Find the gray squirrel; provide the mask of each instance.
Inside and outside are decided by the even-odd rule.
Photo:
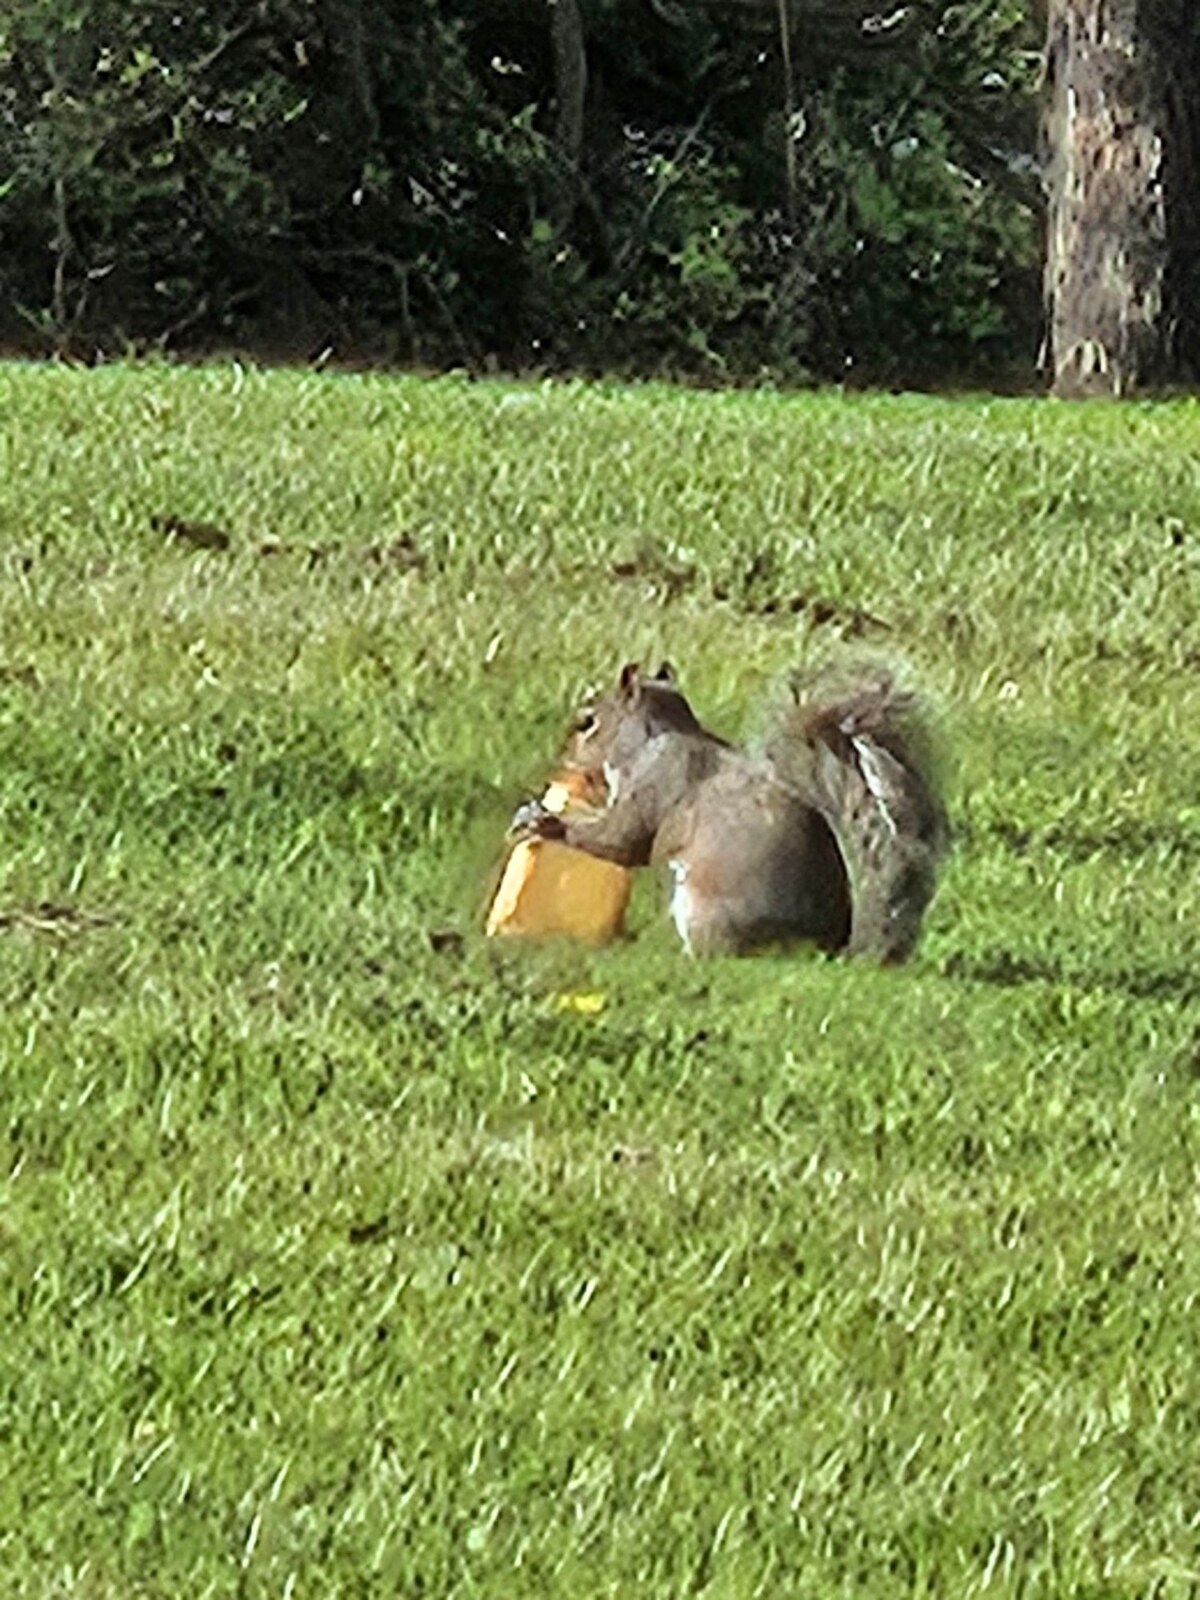
[[[673,879],[671,915],[685,948],[693,954],[746,953],[777,942],[803,940],[887,963],[903,962],[914,950],[948,837],[945,814],[933,780],[917,702],[883,669],[793,679],[791,699],[758,753],[738,748],[702,727],[666,664],[650,677],[625,665],[615,689],[588,702],[573,718],[564,755],[566,769],[603,781],[608,801],[600,810],[553,813],[536,801],[519,809],[512,822],[514,836],[559,839],[574,848],[628,867],[667,864]]]

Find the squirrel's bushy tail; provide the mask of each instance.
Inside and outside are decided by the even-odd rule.
[[[926,722],[915,694],[898,688],[889,670],[872,668],[848,672],[825,670],[791,679],[793,703],[777,724],[767,750],[784,780],[795,785],[824,817],[839,846],[847,872],[851,897],[850,950],[887,962],[904,961],[916,945],[924,912],[933,895],[939,863],[946,850],[948,828],[934,773]]]

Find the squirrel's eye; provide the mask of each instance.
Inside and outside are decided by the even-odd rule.
[[[586,737],[594,731],[597,725],[597,719],[594,713],[590,711],[583,711],[576,716],[574,727],[574,733]]]

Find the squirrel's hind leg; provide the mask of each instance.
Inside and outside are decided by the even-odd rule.
[[[743,954],[749,948],[739,936],[739,931],[721,906],[705,895],[696,879],[703,876],[687,861],[679,857],[671,857],[668,864],[672,879],[669,913],[686,954],[699,958],[716,955]]]

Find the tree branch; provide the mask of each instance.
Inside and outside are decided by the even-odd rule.
[[[778,0],[779,29],[784,78],[784,153],[786,180],[785,213],[789,225],[794,225],[796,218],[798,182],[795,142],[795,102],[793,64],[791,48],[791,30],[790,0]]]

